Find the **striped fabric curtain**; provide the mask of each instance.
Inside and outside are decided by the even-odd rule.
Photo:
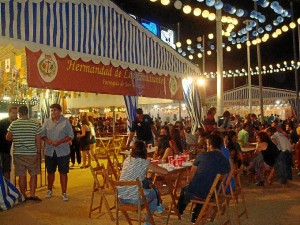
[[[186,106],[187,110],[189,114],[192,119],[192,132],[194,133],[197,129],[199,127],[203,127],[203,125],[201,122],[201,117],[202,119],[201,112],[201,99],[199,90],[196,83],[195,85],[194,81],[193,83],[187,84],[183,84],[183,93],[184,99]]]
[[[0,166],[0,212],[2,208],[2,210],[6,210],[23,201],[24,201],[24,197],[22,195],[18,190],[16,187],[3,177],[2,170]]]
[[[50,118],[50,106],[53,104],[60,104],[60,92],[54,91],[49,93],[49,97],[48,95],[47,98],[42,99],[41,104],[42,104],[41,108],[42,122],[43,124],[44,120]]]
[[[138,103],[138,97],[136,96],[124,96],[124,98],[126,109],[127,119],[128,123],[127,128],[128,128],[127,130],[131,131],[132,127],[132,123],[134,120],[136,116],[136,111]]]

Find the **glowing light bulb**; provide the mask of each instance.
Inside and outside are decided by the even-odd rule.
[[[201,9],[199,8],[195,8],[193,12],[194,16],[200,16],[201,14]]]
[[[209,39],[213,39],[214,37],[214,35],[212,33],[208,35],[208,37]]]
[[[161,0],[161,4],[165,6],[169,4],[170,4],[170,0]]]
[[[291,22],[289,25],[290,28],[293,29],[297,26],[296,25],[294,22]]]
[[[192,43],[193,42],[189,39],[187,39],[186,42],[188,45],[191,45]]]

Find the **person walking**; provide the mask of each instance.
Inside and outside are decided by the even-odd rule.
[[[76,158],[78,166],[81,164],[81,159],[80,146],[80,142],[78,137],[77,139],[77,134],[80,134],[81,130],[81,127],[78,121],[78,117],[75,117],[75,118],[71,116],[69,119],[70,122],[72,126],[74,136],[72,140],[72,144],[70,146],[71,150],[71,154],[70,154],[72,166],[73,168],[75,164],[75,156],[76,154]]]
[[[36,196],[35,193],[37,186],[37,176],[40,172],[40,164],[41,142],[41,135],[40,137],[41,130],[38,124],[34,120],[29,119],[28,114],[28,110],[27,106],[23,105],[18,108],[19,119],[11,123],[8,129],[6,137],[7,141],[13,141],[14,145],[13,157],[13,161],[15,168],[15,173],[19,178],[19,185],[20,191],[26,200],[32,200],[38,202],[42,200]],[[30,197],[26,197],[26,174],[27,170],[30,176]]]
[[[70,148],[69,143],[73,138],[74,136],[72,127],[68,119],[61,115],[62,109],[59,104],[53,104],[50,106],[51,114],[51,118],[45,121],[42,127],[42,140],[46,142],[45,153],[45,164],[47,171],[48,189],[46,194],[46,198],[52,198],[52,189],[55,178],[55,174],[57,166],[60,176],[60,181],[62,192],[62,198],[64,202],[69,200],[67,193],[67,186],[69,169],[70,153]]]
[[[2,168],[3,176],[8,180],[10,180],[11,164],[11,153],[10,153],[12,141],[7,141],[6,138],[7,130],[10,124],[17,119],[17,107],[11,107],[10,106],[8,115],[9,114],[8,118],[2,119],[0,122],[0,162],[2,162]]]
[[[80,167],[81,169],[86,168],[87,168],[91,165],[91,161],[90,144],[90,139],[91,131],[89,126],[89,122],[86,116],[83,116],[81,121],[82,123],[81,129],[81,133],[79,134],[77,134],[77,138],[79,138],[80,142],[80,150],[82,154],[82,164]]]

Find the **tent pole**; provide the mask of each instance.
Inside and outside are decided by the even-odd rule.
[[[223,88],[223,56],[222,37],[222,24],[221,19],[222,15],[222,11],[217,9],[216,12],[216,22],[217,50],[217,116],[221,116],[223,113]]]

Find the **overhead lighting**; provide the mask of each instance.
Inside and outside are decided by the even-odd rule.
[[[191,39],[187,39],[186,42],[188,45],[191,45],[192,43]]]
[[[212,21],[216,19],[216,15],[214,13],[210,13],[208,17],[209,20]]]
[[[213,39],[214,37],[214,35],[212,33],[208,35],[208,37],[209,39]]]
[[[181,46],[181,42],[177,42],[176,45],[177,48],[180,48]]]
[[[174,7],[179,10],[181,9],[183,4],[182,3],[181,1],[177,0],[174,2]]]
[[[209,11],[207,10],[203,10],[202,15],[203,18],[208,18],[209,14]]]
[[[213,53],[210,51],[211,50],[207,51],[207,55],[211,55]]]
[[[297,26],[296,25],[294,22],[291,22],[289,25],[290,28],[293,29]]]
[[[202,58],[202,54],[200,53],[197,54],[198,58]]]

